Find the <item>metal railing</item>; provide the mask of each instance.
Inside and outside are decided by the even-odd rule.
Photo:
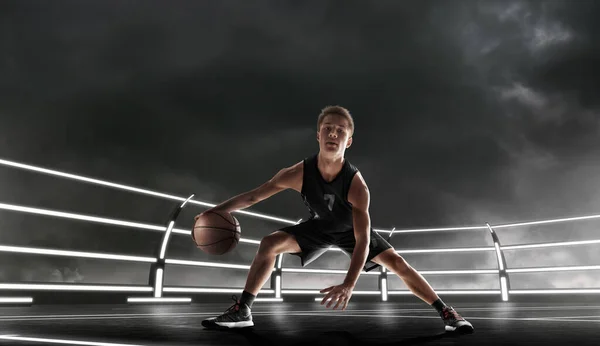
[[[84,221],[95,223],[139,229],[163,233],[163,237],[154,257],[131,256],[120,254],[85,252],[79,251],[0,245],[0,252],[18,253],[150,263],[149,282],[148,286],[86,284],[22,283],[0,283],[0,291],[94,291],[148,293],[152,296],[129,297],[128,302],[190,302],[192,298],[170,297],[163,297],[163,293],[240,293],[240,288],[188,287],[163,286],[165,264],[237,270],[248,270],[251,266],[244,264],[234,264],[167,258],[168,246],[172,234],[190,235],[192,231],[175,228],[177,217],[186,204],[211,207],[215,204],[193,200],[193,195],[186,198],[82,176],[1,159],[1,165],[130,192],[180,202],[173,211],[167,225],[156,225],[82,214],[1,203],[0,209],[18,212]],[[559,294],[563,293],[576,294],[600,293],[600,289],[547,289],[543,290],[511,289],[509,277],[510,273],[524,273],[558,271],[583,271],[600,269],[600,265],[549,267],[517,268],[508,268],[504,256],[504,251],[539,248],[599,244],[600,240],[590,240],[502,246],[495,230],[513,227],[593,219],[600,218],[599,214],[598,215],[495,225],[486,224],[482,226],[393,230],[373,229],[378,233],[387,235],[388,239],[397,234],[452,231],[488,231],[492,239],[494,246],[455,248],[423,249],[401,249],[396,252],[400,254],[431,253],[442,253],[495,252],[497,260],[498,269],[470,270],[428,270],[419,271],[422,275],[497,274],[501,289],[473,290],[435,290],[440,294],[500,295],[503,301],[508,301],[510,295],[523,294]],[[283,255],[278,255],[271,277],[271,289],[260,289],[258,300],[273,301],[281,301],[283,295],[320,295],[319,290],[307,289],[286,289],[282,287],[282,273],[333,274],[345,274],[347,270],[295,268],[283,268]],[[389,295],[408,295],[413,293],[408,290],[388,290],[387,269],[383,268],[377,272],[366,272],[361,275],[369,277],[378,276],[378,290],[365,291],[355,290],[354,295],[378,296],[385,302]],[[270,221],[291,225],[300,222],[244,210],[235,213]],[[33,301],[31,297],[0,297],[0,303],[29,303]],[[261,244],[259,240],[242,237],[239,242],[255,245]],[[340,252],[340,249],[333,248],[328,251]],[[267,298],[262,298],[266,294],[274,296]]]

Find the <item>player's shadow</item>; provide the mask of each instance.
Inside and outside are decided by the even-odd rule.
[[[383,346],[404,346],[425,344],[426,343],[445,338],[454,338],[458,337],[458,334],[444,332],[431,335],[420,336],[402,339],[398,339],[390,340],[384,333],[380,337],[386,341],[373,339],[367,340],[358,338],[351,333],[346,331],[329,331],[315,335],[309,339],[300,341],[297,345],[326,346],[364,345]]]
[[[290,346],[308,345],[315,346],[341,346],[350,345],[397,346],[407,346],[424,344],[438,340],[445,339],[457,338],[462,334],[454,332],[445,332],[402,339],[389,340],[384,334],[380,337],[387,340],[366,340],[358,338],[351,333],[346,331],[330,331],[318,333],[309,333],[311,336],[299,337],[286,337],[285,339],[281,336],[272,334],[272,331],[263,333],[270,335],[267,337],[256,332],[253,328],[243,328],[234,330],[225,330],[221,332],[236,334],[244,337],[250,346],[271,346],[280,345],[284,343]]]

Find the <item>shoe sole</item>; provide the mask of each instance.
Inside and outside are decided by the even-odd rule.
[[[254,325],[253,321],[228,322],[216,322],[209,320],[207,321],[202,321],[202,325],[206,328],[213,329],[226,329],[245,328],[254,326]]]
[[[463,334],[470,334],[474,332],[474,328],[472,326],[466,325],[464,325],[458,328],[450,326],[445,326],[445,330],[449,332],[457,332]]]
[[[215,322],[215,324],[221,326],[221,327],[232,328],[244,328],[254,326],[254,325],[253,321],[245,321],[241,322]]]

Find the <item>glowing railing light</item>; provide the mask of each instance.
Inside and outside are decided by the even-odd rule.
[[[241,243],[260,244],[260,240],[249,239],[243,237],[239,239],[240,244]],[[172,233],[180,234],[184,235],[191,236],[191,232],[190,230],[186,230],[174,228],[172,231]]]
[[[192,301],[191,298],[169,297],[128,297],[127,300],[128,303],[189,303]]]
[[[281,276],[279,275],[278,274],[275,278],[275,297],[277,298],[281,298]]]
[[[596,294],[600,293],[600,289],[543,289],[539,290],[533,289],[518,289],[516,290],[509,290],[510,294]]]
[[[246,270],[250,269],[250,265],[240,265],[220,263],[214,262],[192,261],[187,260],[171,259],[165,259],[165,264],[170,264],[190,266],[213,267],[218,268],[241,269]],[[272,269],[275,270],[275,268]]]
[[[24,303],[29,304],[33,302],[33,298],[29,297],[0,297],[0,304],[7,303]]]
[[[571,271],[594,270],[600,270],[600,265],[594,265],[592,266],[574,266],[552,267],[547,267],[525,268],[515,268],[506,270],[507,273],[521,273],[542,272],[565,271]]]
[[[154,297],[157,298],[161,297],[162,293],[163,273],[163,269],[159,267],[156,271],[155,282]]]
[[[476,247],[472,248],[457,248],[453,249],[449,248],[431,249],[417,249],[397,250],[396,252],[400,254],[421,253],[432,253],[455,252],[470,252],[491,251],[495,251],[494,247]]]
[[[277,297],[275,298],[255,298],[254,302],[283,302],[283,298]]]
[[[328,274],[347,274],[349,270],[344,270],[322,269],[317,269],[295,268],[282,268],[281,270],[282,272],[295,273],[305,273]],[[380,275],[380,273],[378,272],[365,272],[360,274],[363,275]]]
[[[420,273],[427,275],[462,274],[501,274],[500,280],[501,290],[457,290],[437,291],[441,294],[501,294],[504,301],[508,301],[508,294],[529,294],[536,293],[543,294],[566,293],[600,293],[600,289],[512,290],[508,289],[506,273],[522,273],[560,271],[599,270],[600,266],[583,266],[532,268],[518,268],[505,270],[502,259],[502,250],[508,250],[591,244],[599,244],[600,240],[515,245],[502,247],[495,241],[493,247],[446,249],[431,249],[397,250],[396,253],[426,253],[496,251],[500,270],[456,270],[424,271]],[[174,229],[174,221],[168,227],[158,226],[135,222],[124,221],[107,218],[0,203],[0,209],[121,226],[166,232],[166,239],[172,233],[191,235],[191,230]],[[66,178],[177,201],[189,201],[189,203],[213,208],[214,204],[191,200],[176,196],[56,171],[0,159],[0,164]],[[0,290],[47,290],[137,292],[151,292],[154,288],[145,286],[94,285],[60,284],[19,284],[5,283],[0,285]],[[22,253],[119,260],[156,263],[157,259],[148,257],[130,256],[73,251],[6,246],[0,245],[0,251]],[[132,298],[136,299],[161,299],[161,292],[207,292],[216,293],[239,292],[239,289],[168,287],[160,289],[164,273],[162,269],[156,271],[156,281],[155,298]],[[488,228],[494,234],[490,224],[486,226],[432,228],[424,229],[390,230],[374,229],[378,232],[391,234],[447,231],[480,230]],[[497,225],[492,227],[497,229],[503,228],[535,225],[600,218],[600,215],[587,216]],[[248,270],[251,266],[169,259],[165,263],[183,265],[238,269]],[[276,298],[265,298],[281,301],[280,293],[293,294],[320,294],[319,290],[299,290],[293,289],[285,290],[281,289],[281,277],[278,272],[275,281],[275,290],[262,290],[258,293],[275,293]],[[383,277],[381,283],[386,285],[379,291],[353,291],[358,295],[382,295],[382,300],[387,300],[387,295],[402,294],[412,294],[412,291],[391,291],[386,289],[387,279]],[[241,210],[234,212],[260,218],[290,224],[296,224],[300,221],[288,220],[263,214]],[[346,274],[347,270],[331,270],[283,268],[280,272],[304,272],[330,274]],[[241,238],[240,242],[260,245],[260,240]],[[159,251],[159,258],[163,259],[166,252],[166,241]],[[331,248],[327,251],[344,252],[338,248]],[[366,272],[365,275],[382,275],[376,272]],[[277,269],[281,269],[280,257]]]
[[[579,241],[559,242],[551,243],[529,244],[517,245],[501,246],[501,250],[509,250],[523,249],[540,248],[549,247],[568,246],[585,245],[594,244],[599,244],[600,240],[588,240],[586,241]]]
[[[447,275],[468,274],[498,274],[500,270],[494,269],[490,269],[488,270],[448,270],[426,271],[419,271],[420,274],[425,275]]]
[[[149,190],[132,187],[120,184],[117,184],[106,181],[86,177],[57,171],[11,161],[0,159],[0,164],[27,170],[34,171],[50,175],[58,176],[69,179],[87,182],[90,183],[138,193],[182,202],[186,200],[186,198],[170,195]],[[289,224],[296,224],[295,221],[288,220],[263,214],[242,210],[234,212],[237,213],[253,216],[259,218],[271,220]],[[190,203],[207,207],[214,207],[215,204],[193,200],[188,203]]]
[[[388,300],[387,280],[386,278],[382,278],[381,281],[381,287],[382,301],[384,301],[384,302]]]
[[[175,223],[175,221],[171,221],[169,224],[165,233],[164,240],[162,244],[161,245],[161,249],[159,255],[159,259],[164,259],[169,238]]]
[[[318,290],[313,290],[293,289],[284,289],[283,291],[282,289],[282,294],[289,294],[308,295],[316,295],[323,294]],[[357,290],[353,291],[353,295],[380,295],[382,291],[376,290],[378,291],[355,291]]]
[[[56,291],[86,291],[109,292],[152,292],[153,288],[149,286],[136,286],[102,285],[91,285],[69,284],[28,284],[6,283],[0,283],[0,290],[33,290]]]
[[[118,343],[96,342],[84,341],[76,340],[54,339],[44,338],[24,337],[16,335],[0,335],[0,340],[6,340],[21,341],[42,343],[59,344],[79,345],[94,346],[142,346],[144,345],[126,344]]]
[[[499,271],[496,269],[490,269],[488,270],[451,270],[423,271],[419,271],[420,274],[427,275],[443,275],[466,274],[498,274]],[[347,270],[340,270],[318,269],[294,268],[281,268],[282,272],[295,273],[304,273],[327,274],[347,274]],[[375,272],[372,271],[368,272],[361,272],[361,276],[364,275],[374,275],[379,276],[381,272]]]
[[[449,231],[453,231],[474,230],[478,230],[485,229],[488,227],[482,226],[471,226],[467,227],[460,227],[438,228],[415,229],[401,230],[397,230],[390,231],[392,230],[374,229],[374,230],[381,233],[389,233],[393,232],[394,235],[401,233],[413,233],[426,232]]]
[[[52,255],[57,256],[76,257],[83,258],[104,259],[128,261],[141,262],[153,263],[157,262],[156,258],[132,256],[119,255],[99,253],[86,252],[62,250],[49,249],[35,248],[0,245],[0,252],[24,253],[27,254]]]
[[[85,221],[128,227],[159,231],[165,231],[165,227],[133,222],[122,221],[113,219],[71,213],[65,212],[60,212],[38,208],[26,207],[1,203],[0,204],[0,209],[16,211],[41,215]]]
[[[471,294],[476,295],[497,295],[502,292],[499,290],[440,290],[436,290],[436,294],[454,295],[452,294],[457,295],[462,294],[467,295]],[[413,295],[412,291],[406,290],[388,290],[388,295]]]
[[[125,221],[108,218],[66,212],[62,212],[51,210],[0,203],[0,209],[15,211],[47,216],[51,216],[75,220],[84,221],[127,227],[149,230],[165,232],[165,227],[163,226],[153,225],[135,222]],[[187,235],[191,235],[191,230],[173,229],[172,232],[175,233]],[[247,239],[241,238],[240,242],[256,244],[260,244],[260,240]]]
[[[219,288],[197,287],[172,287],[166,286],[163,288],[163,292],[178,293],[240,293],[244,288],[231,288],[233,289],[225,288]],[[273,294],[275,290],[269,289],[261,289],[258,294]]]
[[[508,301],[508,295],[507,282],[506,277],[502,276],[500,279],[501,283],[501,290],[502,300],[504,301]]]
[[[496,251],[496,252],[498,259],[498,263],[500,271],[505,269],[504,266],[502,259],[501,251],[498,243],[495,242],[494,244]]]
[[[544,224],[572,221],[586,220],[600,218],[600,215],[589,215],[591,216],[574,217],[557,219],[537,221],[506,224],[499,225],[493,226],[495,229],[513,227]]]

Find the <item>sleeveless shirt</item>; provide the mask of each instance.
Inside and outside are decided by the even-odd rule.
[[[345,159],[341,170],[338,174],[331,182],[327,182],[322,176],[317,166],[318,160],[317,154],[303,160],[304,168],[301,195],[311,215],[311,219],[321,219],[328,222],[334,229],[339,230],[349,229],[353,228],[352,205],[347,199],[349,189],[353,178],[359,170]]]

